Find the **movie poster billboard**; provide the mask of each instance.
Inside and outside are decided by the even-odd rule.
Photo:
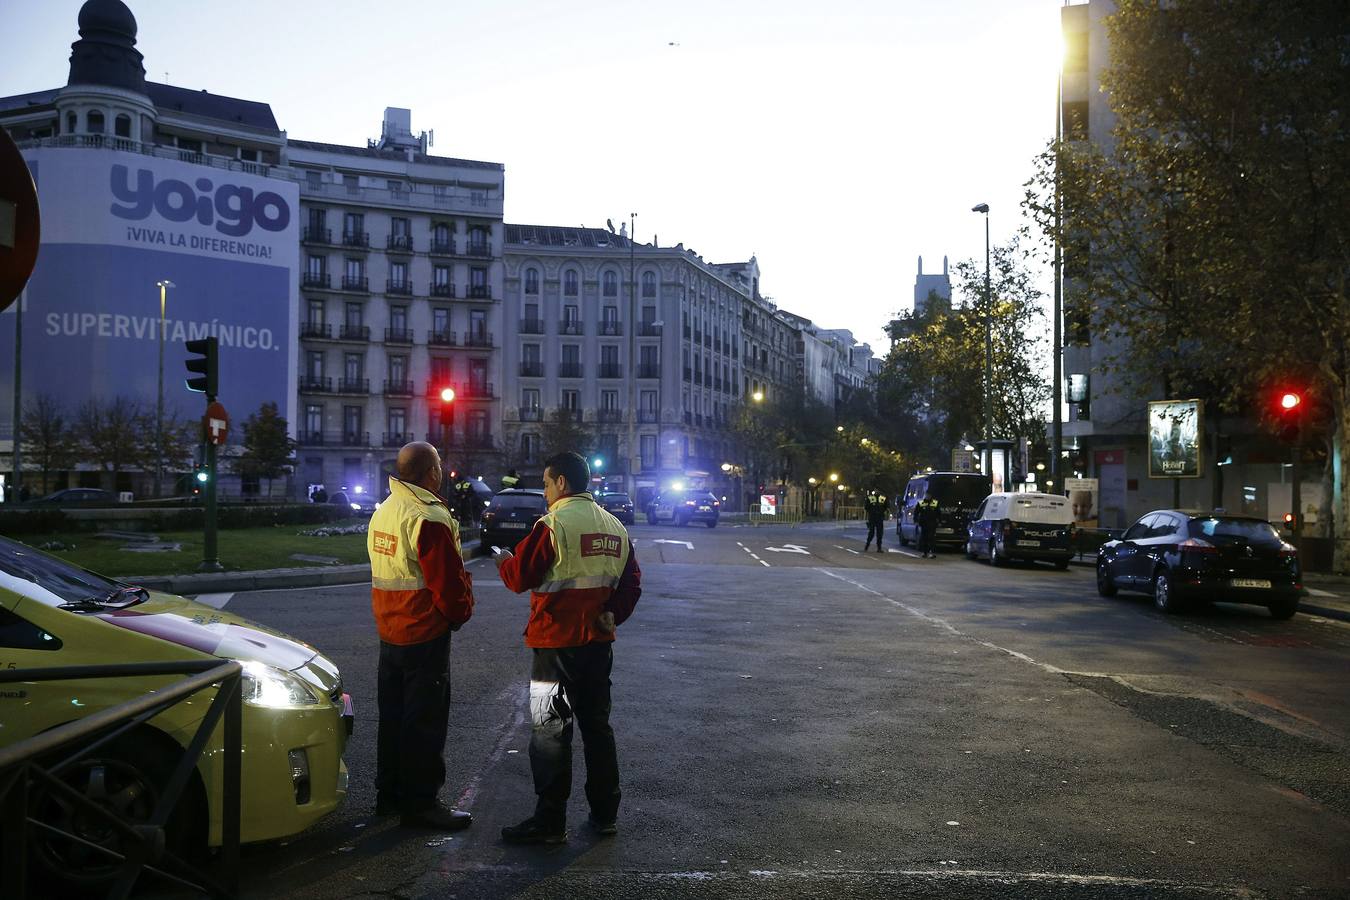
[[[1180,400],[1156,401],[1148,403],[1149,478],[1200,478],[1202,470],[1203,400]]]
[[[1069,498],[1075,525],[1081,528],[1096,528],[1099,524],[1098,502],[1099,484],[1097,478],[1064,478],[1065,495]]]
[[[220,400],[238,423],[271,400],[293,425],[297,345],[292,325],[298,318],[298,187],[292,182],[188,162],[108,149],[39,148],[24,153],[36,181],[42,217],[42,239],[37,265],[23,297],[22,387],[25,403],[42,394],[56,399],[71,422],[85,403],[125,399],[153,416],[157,397],[160,326],[160,281],[168,281],[164,319],[164,396],[166,417],[176,412],[181,420],[198,420],[204,412],[204,396],[185,389],[186,340],[218,337]],[[0,319],[0,439],[11,436],[15,339],[13,306]]]

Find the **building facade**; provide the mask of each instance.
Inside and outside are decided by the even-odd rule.
[[[913,309],[916,317],[924,316],[934,308],[950,313],[952,292],[948,266],[948,259],[944,254],[941,274],[923,272],[923,256],[918,257],[916,278],[914,288]]]

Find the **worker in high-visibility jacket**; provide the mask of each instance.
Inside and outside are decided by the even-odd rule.
[[[377,682],[378,725],[376,772],[376,815],[399,813],[403,825],[451,831],[469,827],[471,814],[443,807],[436,798],[445,780],[444,753],[450,701],[450,636],[472,616],[474,601],[471,579],[463,566],[458,525],[441,495],[442,465],[436,449],[430,443],[414,442],[402,447],[396,461],[397,476],[389,477],[390,493],[371,517],[367,541],[372,573],[372,608],[380,639]]]
[[[566,839],[566,813],[572,778],[572,723],[575,718],[585,744],[586,788],[591,829],[601,835],[614,835],[621,792],[614,735],[609,721],[612,649],[616,628],[630,616],[641,594],[640,572],[625,526],[595,502],[588,490],[591,472],[585,458],[569,451],[547,459],[543,477],[548,510],[517,548],[518,554],[493,548],[502,581],[513,592],[531,591],[531,613],[525,630],[525,642],[533,651],[530,696],[532,727],[530,756],[537,798],[535,813],[521,823],[503,828],[503,839],[511,843],[560,843]]]
[[[512,468],[501,478],[501,485],[503,490],[516,488],[519,484],[520,480],[516,469]]]

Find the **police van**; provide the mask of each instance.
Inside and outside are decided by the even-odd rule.
[[[965,546],[968,523],[982,502],[991,492],[991,479],[985,475],[971,473],[937,472],[919,475],[910,479],[899,501],[896,530],[899,541],[903,547],[919,540],[916,513],[919,503],[930,497],[937,500],[939,518],[934,545]]]

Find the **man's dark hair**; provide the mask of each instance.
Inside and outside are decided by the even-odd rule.
[[[588,489],[591,476],[589,465],[584,457],[574,451],[566,451],[557,454],[545,460],[544,464],[546,469],[551,469],[555,477],[559,475],[565,477],[570,491],[574,493],[584,492]]]

